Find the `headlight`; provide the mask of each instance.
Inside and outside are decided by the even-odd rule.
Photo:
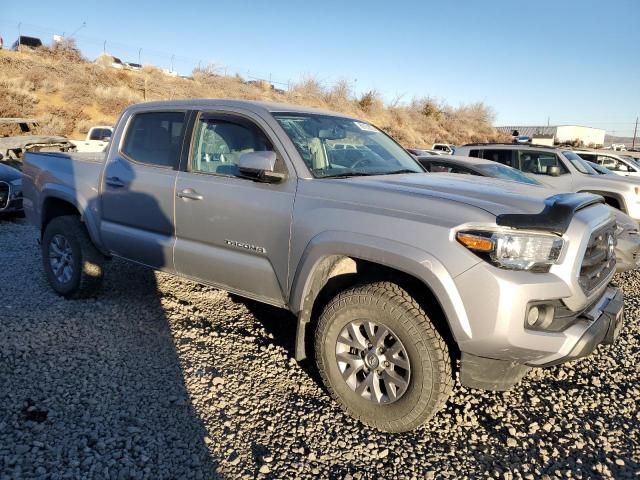
[[[504,231],[469,230],[457,232],[456,239],[464,246],[480,257],[498,267],[515,270],[525,270],[539,272],[545,272],[558,260],[564,244],[563,240],[557,236],[553,235]]]
[[[21,187],[22,185],[22,180],[23,179],[19,178],[11,181],[10,182],[11,185],[17,187]]]

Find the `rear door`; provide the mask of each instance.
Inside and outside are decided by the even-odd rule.
[[[175,262],[177,271],[182,275],[263,301],[281,306],[285,304],[285,290],[287,283],[291,217],[296,187],[296,176],[290,175],[278,184],[260,183],[240,176],[237,165],[241,154],[254,151],[275,151],[277,155],[276,169],[283,173],[292,172],[282,154],[284,150],[266,123],[251,113],[207,111],[199,113],[195,121],[189,156],[176,180],[176,231]]]
[[[102,214],[101,231],[105,245],[112,254],[156,268],[168,271],[174,271],[173,255],[174,233],[174,188],[184,139],[187,111],[170,110],[133,113],[129,119],[118,151],[112,155],[104,170],[101,203]]]

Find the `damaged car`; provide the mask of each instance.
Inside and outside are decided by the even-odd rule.
[[[28,151],[59,152],[68,152],[77,150],[75,145],[69,141],[66,137],[54,135],[39,135],[38,132],[39,125],[37,120],[25,118],[0,118],[0,161],[20,169],[23,155]]]

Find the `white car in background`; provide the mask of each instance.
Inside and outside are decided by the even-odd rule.
[[[584,150],[574,150],[575,153],[585,160],[599,165],[618,175],[625,176],[635,176],[640,177],[640,164],[632,157],[621,152],[619,153],[614,153],[610,151]]]
[[[438,143],[434,143],[432,146],[432,150],[434,150],[447,154],[451,155],[454,154],[455,150],[455,145],[451,144]]]
[[[85,139],[83,140],[70,140],[75,145],[78,152],[102,152],[108,144],[113,133],[113,127],[109,126],[95,126],[90,128]]]

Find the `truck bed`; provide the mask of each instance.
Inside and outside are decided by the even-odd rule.
[[[25,195],[29,195],[34,200],[25,202],[25,213],[29,218],[33,215],[39,218],[41,206],[40,196],[54,189],[67,199],[78,206],[85,207],[92,203],[98,204],[97,199],[99,188],[99,181],[106,153],[95,153],[27,152],[24,158],[22,171],[24,175],[23,187]]]

